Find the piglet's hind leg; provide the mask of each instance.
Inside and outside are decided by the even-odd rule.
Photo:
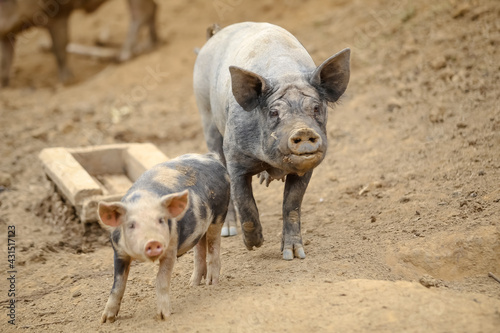
[[[200,284],[203,277],[206,277],[207,272],[206,259],[206,235],[204,235],[198,242],[194,250],[194,269],[190,281],[190,286],[196,286]]]

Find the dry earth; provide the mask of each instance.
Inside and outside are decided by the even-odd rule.
[[[500,325],[500,284],[488,276],[488,271],[500,277],[500,4],[497,0],[471,1],[365,1],[361,0],[299,1],[181,0],[160,2],[159,29],[163,43],[154,51],[120,65],[74,55],[69,59],[78,81],[69,87],[58,84],[54,56],[39,49],[48,38],[44,31],[30,30],[23,35],[17,48],[11,88],[0,90],[0,269],[0,331],[59,332],[299,332],[498,332]],[[173,314],[165,323],[155,320],[155,265],[134,263],[118,320],[111,325],[98,323],[112,283],[112,248],[98,225],[82,226],[45,178],[36,154],[45,147],[60,146],[72,147],[125,142],[153,142],[168,156],[206,151],[192,89],[193,48],[203,46],[206,27],[215,22],[224,25],[247,20],[271,22],[282,26],[300,38],[317,63],[345,47],[352,48],[352,77],[345,98],[329,112],[329,154],[315,172],[303,204],[303,231],[307,259],[283,262],[280,253],[282,183],[272,183],[269,188],[254,185],[264,231],[265,245],[254,251],[246,251],[240,236],[223,240],[222,278],[218,286],[187,287],[192,266],[192,252],[178,259],[172,283]],[[112,0],[89,17],[77,12],[70,21],[72,42],[91,44],[108,32],[111,44],[119,45],[124,39],[128,22],[125,0]],[[15,226],[16,308],[15,326],[8,323],[7,226]]]

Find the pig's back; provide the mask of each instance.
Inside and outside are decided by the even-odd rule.
[[[195,65],[193,78],[195,94],[202,113],[208,111],[212,113],[216,124],[220,132],[224,133],[227,114],[230,104],[237,105],[232,93],[229,66],[237,66],[256,73],[273,82],[284,75],[301,76],[305,73],[312,73],[315,68],[315,63],[300,42],[290,33],[281,27],[267,23],[244,22],[227,26],[208,40],[198,54]]]
[[[313,60],[299,41],[290,33],[281,27],[267,23],[245,22],[231,25],[223,29],[210,38],[200,51],[195,66],[204,71],[204,75],[209,75],[212,84],[218,82],[226,82],[229,77],[228,67],[233,65],[252,71],[267,78],[278,77],[285,73],[296,72],[300,73],[313,71],[315,67]],[[219,79],[215,78],[216,74],[220,75]]]
[[[216,200],[215,196],[229,192],[229,177],[225,168],[215,154],[210,153],[205,155],[191,154],[183,155],[163,163],[157,165],[144,173],[133,185],[124,197],[122,201],[127,201],[130,196],[136,191],[143,190],[150,192],[159,197],[169,194],[179,192],[187,189],[194,193],[204,202],[208,202]]]

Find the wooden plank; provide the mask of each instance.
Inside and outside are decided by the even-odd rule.
[[[139,176],[147,170],[160,163],[167,161],[169,158],[154,145],[150,143],[147,143],[138,145],[132,145],[125,150],[124,155],[124,159],[126,172],[129,178],[134,182],[138,179]]]
[[[99,195],[103,193],[100,187],[74,157],[64,148],[48,148],[42,150],[39,155],[41,161],[44,169],[49,178],[54,182],[64,196],[74,206],[80,205],[85,198],[90,196]]]

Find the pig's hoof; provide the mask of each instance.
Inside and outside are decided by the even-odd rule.
[[[244,239],[244,243],[248,250],[253,250],[253,247],[258,247],[262,246],[264,240],[262,235],[261,234],[259,235],[253,235],[250,237],[246,235],[245,235]]]
[[[160,304],[157,311],[157,318],[160,320],[165,320],[170,316],[171,312],[169,303],[164,303],[166,304]]]
[[[237,228],[234,226],[229,227],[225,227],[223,226],[221,230],[221,236],[224,237],[234,236],[237,235]]]
[[[158,314],[158,319],[161,320],[166,320],[170,315],[170,311],[160,311]]]
[[[305,257],[305,252],[301,244],[297,245],[294,245],[294,249],[292,252],[292,249],[288,248],[283,250],[283,259],[286,260],[293,260],[295,256],[296,257],[302,259],[306,258]]]
[[[262,233],[262,230],[259,224],[257,228],[252,222],[245,222],[243,223],[242,224],[242,228],[244,235],[244,243],[248,250],[253,250],[253,247],[259,247],[263,244],[264,240]]]
[[[107,323],[105,322],[113,323],[115,320],[116,319],[116,315],[110,314],[106,312],[105,311],[102,315],[101,319],[101,323]]]

